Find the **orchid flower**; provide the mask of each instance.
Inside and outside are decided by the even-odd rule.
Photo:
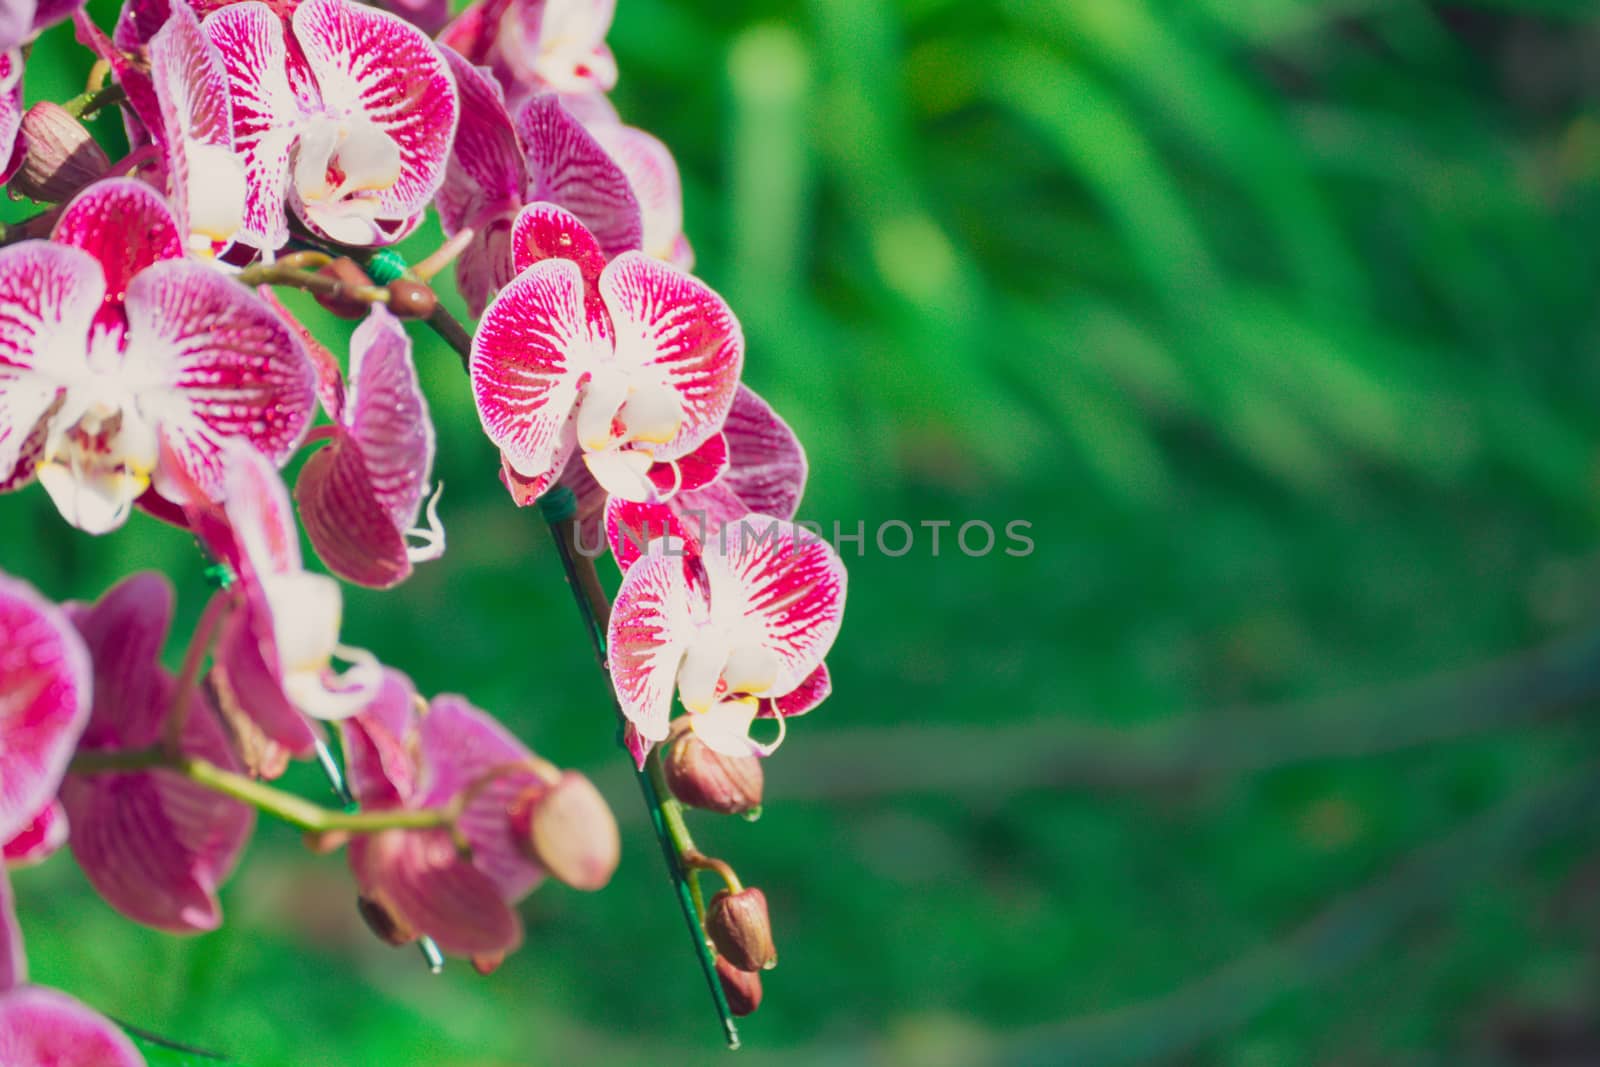
[[[513,262],[512,223],[524,205],[537,202],[553,204],[572,213],[592,235],[606,258],[640,247],[643,234],[640,206],[624,170],[552,93],[530,100],[513,122],[495,80],[448,49],[445,53],[461,94],[463,109],[461,124],[437,203],[441,225],[448,236],[470,228],[474,236],[457,261],[457,283],[473,314],[480,315],[490,299],[528,264]]]
[[[241,437],[276,461],[285,460],[303,435],[314,404],[314,372],[295,338],[259,299],[203,265],[179,261],[183,245],[172,213],[152,188],[131,179],[98,182],[70,203],[57,222],[53,242],[27,241],[0,250],[0,491],[17,488],[37,477],[69,523],[91,533],[104,533],[123,524],[135,499],[148,488],[181,505],[185,484],[210,492],[220,483],[222,443]]]
[[[770,516],[751,515],[721,531],[692,554],[676,538],[659,538],[629,567],[616,597],[608,629],[609,666],[623,712],[637,736],[636,759],[667,737],[674,689],[689,713],[689,725],[713,750],[730,755],[768,755],[781,741],[785,718],[813,707],[827,693],[827,676],[821,662],[838,634],[845,600],[846,572],[836,552],[824,541]],[[750,727],[767,701],[778,714],[779,740],[766,745],[750,738]]]
[[[355,715],[369,702],[381,682],[381,668],[372,653],[339,643],[343,595],[335,579],[303,570],[297,529],[283,482],[269,461],[242,441],[229,445],[221,506],[190,509],[190,521],[213,553],[234,568],[238,578],[231,590],[238,602],[223,628],[212,673],[224,701],[245,712],[269,739],[295,755],[308,755],[319,738],[309,718],[331,720]],[[341,673],[334,666],[336,659],[350,665]]]
[[[33,829],[42,812],[49,807],[89,717],[92,679],[88,650],[64,614],[25,583],[0,573],[0,842],[10,842]]]
[[[614,496],[645,501],[657,490],[650,471],[658,463],[685,459],[716,437],[733,401],[743,360],[743,336],[737,321],[722,299],[701,281],[641,253],[628,251],[602,268],[597,243],[567,214],[540,205],[521,214],[513,231],[513,250],[563,248],[564,255],[539,260],[518,274],[487,309],[474,339],[469,367],[477,410],[486,433],[502,452],[506,481],[520,503],[536,497],[560,476],[570,457],[579,454],[600,486]]]
[[[616,61],[605,41],[614,16],[615,0],[477,0],[440,34],[440,40],[475,64],[489,67],[509,98],[517,103],[530,94],[547,90],[568,94],[597,96],[610,91],[617,81]]]
[[[446,953],[473,957],[480,967],[491,966],[520,943],[523,929],[513,907],[543,879],[546,870],[535,859],[516,812],[545,803],[572,778],[536,756],[487,714],[458,696],[439,696],[420,714],[418,697],[405,677],[389,670],[377,697],[359,715],[341,723],[352,789],[366,810],[424,809],[463,804],[456,830],[469,849],[464,855],[446,830],[393,830],[352,840],[349,860],[369,909],[379,910],[387,938],[398,943],[430,935]],[[589,821],[585,856],[599,857],[602,870],[585,888],[599,888],[616,864],[615,825],[602,801],[598,825]]]
[[[11,888],[4,869],[0,867],[0,1062],[9,1067],[144,1067],[145,1061],[121,1029],[73,998],[52,989],[27,984],[27,966]]]
[[[324,375],[324,405],[333,421],[331,444],[313,454],[303,468],[294,492],[302,519],[316,551],[333,572],[346,580],[375,588],[391,587],[408,577],[414,564],[439,558],[445,550],[444,531],[437,514],[437,492],[428,506],[428,527],[416,528],[434,457],[434,430],[413,362],[411,343],[398,319],[376,304],[352,336],[349,387],[346,392],[334,366],[332,375]]]
[[[254,809],[219,796],[169,770],[152,769],[68,776],[62,787],[62,801],[72,821],[71,850],[91,883],[116,910],[139,922],[177,934],[218,928],[222,917],[216,891],[234,866],[254,826]],[[89,646],[95,678],[92,717],[79,745],[82,751],[139,751],[161,743],[164,725],[177,700],[190,703],[179,741],[180,749],[230,771],[241,769],[222,728],[202,693],[181,694],[158,660],[173,616],[173,589],[162,575],[148,571],[125,579],[93,605],[69,604],[65,610]]]
[[[687,487],[644,503],[609,497],[603,507],[605,533],[619,568],[626,571],[652,538],[670,534],[684,539],[696,548],[729,524],[751,512],[789,521],[796,513],[807,475],[806,455],[792,430],[762,398],[741,383],[722,430],[728,462],[703,484],[693,473]],[[579,516],[585,515],[585,499],[579,495]],[[588,533],[588,544],[598,544],[598,538]]]
[[[217,9],[205,18],[201,28],[220,53],[227,71],[232,102],[235,144],[244,161],[248,189],[239,241],[270,252],[287,242],[289,209],[317,235],[348,245],[373,246],[398,241],[415,227],[442,181],[458,118],[459,99],[440,50],[420,31],[397,16],[347,0],[303,0],[287,21],[260,0],[248,0]]]

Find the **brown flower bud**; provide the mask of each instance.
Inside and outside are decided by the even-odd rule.
[[[372,282],[360,265],[348,257],[340,257],[319,269],[316,274],[334,279],[347,288],[370,287]],[[314,297],[320,305],[341,318],[354,319],[366,317],[369,309],[368,303],[343,295],[329,295],[317,293]]]
[[[358,911],[368,927],[379,939],[391,945],[400,946],[417,940],[418,934],[386,907],[374,899],[362,896],[357,898]]]
[[[21,129],[25,147],[24,158],[11,184],[17,192],[36,200],[55,203],[65,201],[78,191],[103,176],[110,167],[110,160],[81,122],[60,105],[52,102],[40,102],[29,108],[23,117]]]
[[[390,298],[388,304],[389,310],[397,317],[403,319],[423,319],[431,315],[437,306],[437,296],[428,285],[404,278],[389,283],[388,288]]]
[[[728,814],[740,814],[755,810],[762,804],[764,775],[759,758],[752,756],[728,756],[713,751],[691,732],[686,731],[672,743],[663,760],[663,771],[669,789],[677,799],[688,806]]]
[[[723,889],[715,895],[707,908],[704,925],[708,936],[719,953],[734,966],[745,971],[767,970],[777,965],[777,954],[772,935],[767,901],[762,891],[755,888],[745,888],[736,893]]]
[[[753,1013],[760,1005],[763,993],[761,979],[758,973],[742,970],[734,966],[724,957],[718,956],[715,961],[716,973],[725,995],[730,1009],[735,1016],[746,1016]]]
[[[620,837],[615,819],[604,799],[591,782],[579,772],[567,771],[554,784],[530,788],[511,809],[513,831],[529,856],[559,881],[581,890],[597,890],[606,886],[620,859]]]

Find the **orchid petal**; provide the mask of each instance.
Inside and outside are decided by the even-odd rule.
[[[595,237],[571,211],[554,204],[539,202],[525,206],[517,215],[512,226],[510,240],[512,262],[517,273],[543,260],[554,258],[568,259],[578,265],[583,277],[585,292],[599,298],[598,282],[607,261]]]
[[[665,260],[686,271],[692,266],[692,254],[688,264],[676,262],[677,244],[683,233],[683,198],[680,174],[675,160],[666,145],[645,131],[619,124],[591,124],[585,126],[624,172],[641,209],[641,250],[656,258]]]
[[[840,629],[845,599],[846,571],[838,555],[827,542],[769,516],[751,515],[723,531],[713,544],[707,544],[702,559],[709,582],[714,624],[735,637],[735,643],[753,642],[777,655],[781,666],[769,690],[774,695],[795,690],[822,661]]]
[[[172,621],[175,595],[166,576],[154,571],[133,574],[112,587],[93,606],[69,602],[63,610],[84,640],[93,665],[92,715],[79,746],[98,749],[117,748],[135,749],[148,747],[160,740],[168,685],[157,665]]]
[[[0,480],[10,489],[32,477],[32,468],[19,470],[17,465],[44,444],[34,431],[64,385],[86,374],[89,327],[105,292],[104,277],[97,262],[83,250],[41,241],[27,241],[0,250]]]
[[[504,900],[513,904],[533,889],[543,877],[542,868],[528,859],[523,846],[515,837],[509,811],[520,795],[530,789],[542,789],[549,783],[535,770],[540,764],[526,746],[487,713],[458,696],[444,695],[435,698],[420,725],[420,745],[428,760],[428,783],[422,806],[441,806],[459,798],[466,789],[475,790],[457,825],[471,847],[473,865],[493,880]],[[557,772],[547,764],[542,768],[551,779]]]
[[[229,241],[243,225],[244,205],[248,194],[243,163],[235,156],[227,73],[220,51],[204,34],[191,7],[180,3],[149,45],[151,73],[161,113],[160,137],[166,152],[177,218],[186,243],[193,232],[213,243]]]
[[[645,742],[659,742],[667,738],[673,694],[679,667],[695,636],[694,604],[704,598],[687,583],[683,560],[669,555],[671,542],[665,539],[652,543],[650,551],[630,566],[619,588],[608,627],[607,643],[610,672],[625,716]]]
[[[673,494],[698,490],[718,480],[728,470],[730,461],[728,440],[725,434],[717,433],[708,438],[690,454],[679,459],[658,464],[650,470],[650,479],[656,490],[665,498],[670,498]]]
[[[614,326],[618,364],[656,376],[679,395],[683,420],[672,440],[654,449],[656,460],[684,457],[718,431],[732,406],[743,361],[744,339],[738,322],[722,298],[697,279],[639,253],[623,253],[608,266],[600,279],[600,289]]]
[[[831,678],[825,663],[817,666],[796,688],[777,696],[763,699],[760,713],[761,717],[796,717],[807,713],[822,703],[832,693]]]
[[[339,728],[345,747],[347,776],[352,793],[364,807],[389,810],[410,802],[418,790],[419,767],[417,694],[409,678],[397,671],[385,669],[382,683],[377,693],[358,715],[341,721]]]
[[[603,513],[607,540],[619,568],[626,572],[638,558],[644,554],[650,542],[663,537],[674,537],[691,546],[700,544],[700,531],[691,529],[677,512],[660,503],[644,503],[613,496],[608,499]]]
[[[524,199],[529,202],[546,201],[568,210],[582,222],[608,257],[640,247],[643,232],[639,205],[625,173],[581,123],[565,109],[554,94],[544,94],[529,101],[517,115],[517,132],[527,152],[528,176]]]
[[[0,575],[0,841],[9,841],[26,828],[53,797],[89,717],[91,672],[87,649],[62,612],[22,581]]]
[[[53,989],[29,986],[0,995],[0,1062],[12,1067],[145,1067],[145,1061],[128,1038],[118,1027],[76,1000]]]
[[[273,250],[287,241],[289,230],[284,208],[296,125],[301,121],[303,107],[289,81],[290,58],[281,18],[260,0],[247,0],[215,10],[202,21],[202,29],[221,56],[228,74],[235,145],[244,162],[248,193],[244,208],[244,226],[237,238],[263,250]]]
[[[211,496],[222,481],[223,441],[243,439],[276,463],[287,459],[302,438],[315,408],[316,373],[297,338],[258,297],[216,272],[193,262],[160,263],[140,273],[129,286],[127,308],[130,336],[127,360],[170,369],[174,386],[159,397],[141,398],[141,409],[156,418],[186,476]],[[183,485],[164,466],[156,471],[156,486],[162,494],[183,503]]]
[[[598,363],[605,349],[584,311],[582,277],[578,265],[566,260],[552,260],[537,264],[517,276],[489,306],[473,339],[469,368],[475,402],[483,428],[515,473],[530,479],[559,476],[558,450],[562,445],[562,431],[577,401],[579,376],[583,369]]]
[[[446,175],[436,198],[441,224],[447,236],[474,224],[480,214],[514,210],[520,204],[528,168],[499,85],[488,71],[472,64],[453,49],[441,50],[459,92],[461,115]]]
[[[494,880],[460,856],[447,831],[392,830],[357,838],[349,847],[350,865],[363,895],[393,915],[405,929],[432,937],[440,949],[453,955],[473,956],[511,952],[522,942],[521,922],[504,901]]]
[[[806,456],[796,435],[766,402],[750,389],[741,385],[723,427],[729,448],[729,465],[720,482],[738,496],[748,511],[787,520],[795,515],[804,490],[808,468]]]

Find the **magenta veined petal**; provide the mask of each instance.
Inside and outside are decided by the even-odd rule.
[[[682,549],[664,538],[653,543],[649,551],[630,566],[618,590],[608,628],[608,662],[614,686],[625,715],[639,735],[644,746],[666,739],[679,666],[695,636],[695,607],[704,601],[703,594],[691,587],[685,573],[684,560],[670,554]]]
[[[674,459],[688,454],[719,431],[733,403],[743,362],[744,340],[739,323],[723,299],[698,279],[637,252],[622,254],[605,269],[599,286],[613,325],[618,363],[632,368],[647,368],[678,395],[683,417],[675,437],[653,450],[656,460]]]
[[[472,864],[494,881],[505,901],[512,904],[530,892],[543,877],[543,870],[529,859],[514,835],[509,810],[525,790],[542,788],[549,783],[532,769],[536,759],[527,747],[488,713],[470,704],[465,698],[446,694],[433,699],[428,714],[421,719],[419,740],[428,765],[423,806],[445,805],[470,788],[476,790],[458,825],[472,847]],[[491,784],[483,784],[484,776],[492,774]]]
[[[28,584],[0,573],[0,842],[8,841],[27,828],[55,794],[89,715],[92,678],[88,653],[83,642],[60,609],[43,598]]]
[[[412,358],[411,343],[399,321],[377,305],[353,336],[349,390],[333,443],[311,457],[296,487],[296,498],[314,546],[329,568],[347,580],[379,588],[391,586],[409,576],[414,561],[442,552],[442,530],[437,545],[412,551],[404,535],[416,524],[430,476],[435,448],[434,431]]]
[[[248,0],[217,9],[203,19],[202,30],[221,56],[228,74],[234,143],[244,162],[247,192],[239,241],[267,250],[281,246],[289,238],[285,202],[289,181],[291,152],[304,107],[289,81],[290,60],[283,21],[271,8],[257,0]]]
[[[108,903],[133,920],[178,934],[214,929],[222,918],[215,891],[232,869],[254,824],[254,811],[164,770],[72,776],[63,783],[61,797],[74,826],[70,844],[82,870]],[[158,660],[171,620],[173,596],[169,583],[159,574],[143,572],[122,581],[92,606],[70,605],[69,613],[89,648],[95,676],[94,710],[80,746],[84,751],[133,751],[159,743],[173,699],[173,682]],[[206,696],[195,692],[180,743],[181,749],[231,771],[240,769]]]
[[[604,512],[606,537],[617,565],[626,573],[636,560],[643,556],[652,541],[666,537],[675,538],[684,543],[686,553],[697,553],[705,532],[693,524],[693,515],[686,520],[677,510],[658,502],[637,502],[618,497],[609,497]]]
[[[346,0],[305,0],[293,11],[294,34],[316,79],[323,107],[333,113],[364,118],[393,140],[400,150],[400,178],[378,194],[380,216],[396,219],[422,212],[442,183],[459,117],[459,98],[447,64],[439,49],[420,30],[392,14]]]
[[[11,1067],[145,1067],[145,1060],[119,1028],[75,999],[53,989],[28,986],[0,995],[0,1061]]]
[[[22,163],[25,146],[18,140],[24,111],[20,52],[12,49],[0,50],[0,85],[10,86],[0,90],[0,181],[9,182]]]
[[[586,127],[624,172],[639,204],[641,213],[641,250],[688,272],[693,267],[693,256],[683,238],[683,202],[681,180],[676,162],[667,146],[647,132],[617,123],[594,123]]]
[[[52,236],[53,241],[83,249],[99,261],[106,280],[105,300],[110,305],[122,304],[133,276],[159,261],[181,258],[184,250],[177,222],[168,204],[158,191],[143,182],[125,178],[110,178],[91,184],[69,203],[56,223]]]
[[[729,464],[719,481],[739,498],[746,511],[787,520],[795,515],[804,491],[808,470],[805,453],[796,435],[767,402],[746,386],[741,385],[723,426],[723,433],[728,442]]]
[[[0,486],[13,489],[32,479],[35,457],[44,444],[41,421],[68,382],[86,373],[90,326],[105,292],[104,277],[97,262],[83,250],[43,241],[27,241],[0,249]]]
[[[485,313],[473,342],[469,368],[475,403],[483,428],[514,472],[528,479],[547,479],[546,486],[559,475],[567,446],[563,432],[576,402],[580,373],[601,358],[608,347],[585,312],[583,280],[579,267],[571,261],[558,259],[539,263],[518,275],[496,298]]]
[[[396,830],[358,837],[349,846],[349,862],[363,896],[377,903],[411,934],[431,936],[441,950],[454,956],[490,956],[511,952],[522,942],[522,923],[502,898],[495,881],[459,854],[447,831]]]
[[[567,259],[577,264],[582,274],[585,291],[594,301],[599,299],[599,280],[607,261],[595,237],[573,213],[555,204],[537,202],[526,206],[517,214],[511,228],[510,245],[512,263],[517,273],[537,263],[552,258]]]
[[[391,809],[407,805],[418,795],[420,773],[418,739],[419,721],[416,692],[409,678],[395,670],[385,669],[382,684],[373,699],[361,713],[338,723],[347,756],[347,776],[352,793],[363,806],[376,809]]]
[[[715,432],[690,453],[677,459],[655,463],[646,474],[661,499],[671,499],[678,493],[700,489],[718,480],[729,467],[729,447],[726,435]]]
[[[532,87],[547,86],[560,92],[605,92],[614,87],[617,77],[616,62],[605,42],[614,14],[616,0],[514,0],[502,23],[500,49],[511,73],[520,83]]]
[[[582,222],[608,257],[640,247],[643,231],[639,205],[624,171],[554,94],[544,94],[529,101],[517,115],[517,132],[527,152],[527,184],[523,196],[527,202],[546,201],[568,210]]]
[[[260,298],[215,271],[193,262],[166,262],[142,271],[129,286],[127,305],[129,328],[128,360],[166,368],[173,385],[153,412],[173,457],[183,466],[183,479],[159,465],[153,481],[162,495],[184,504],[186,478],[210,497],[215,496],[223,477],[223,442],[242,439],[276,463],[287,459],[303,437],[315,408],[316,373],[298,339]]]
[[[442,227],[448,236],[466,226],[477,225],[480,214],[514,210],[520,205],[526,177],[526,162],[500,87],[489,72],[471,63],[450,47],[441,50],[454,79],[460,99],[461,114],[446,176],[436,198]]]
[[[207,254],[231,241],[244,224],[243,212],[247,194],[244,165],[235,155],[228,75],[220,52],[202,31],[197,17],[189,4],[178,4],[161,30],[151,40],[148,51],[152,79],[162,121],[156,135],[165,152],[174,211],[185,247]]]
[[[818,665],[795,689],[774,698],[762,699],[759,715],[766,718],[779,716],[790,718],[806,714],[821,704],[832,692],[831,677],[825,663]]]
[[[750,641],[777,657],[777,674],[757,696],[786,694],[801,685],[822,660],[834,642],[842,621],[847,580],[845,568],[836,551],[822,538],[770,516],[748,515],[707,541],[702,558],[709,585],[713,624],[732,636],[736,646]]]

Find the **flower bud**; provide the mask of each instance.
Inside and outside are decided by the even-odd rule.
[[[388,284],[389,297],[388,308],[398,319],[423,319],[431,315],[437,306],[437,296],[428,285],[401,278]]]
[[[368,927],[378,938],[388,944],[396,946],[404,945],[416,940],[419,935],[408,926],[395,914],[379,902],[369,897],[359,896],[357,900],[358,911]]]
[[[60,105],[52,102],[40,102],[29,108],[23,117],[21,129],[25,147],[24,159],[12,181],[12,188],[31,199],[53,203],[65,201],[78,191],[103,176],[110,167],[110,160],[81,122]]]
[[[316,271],[319,275],[332,278],[348,288],[369,287],[372,282],[360,265],[348,257],[340,257]],[[363,318],[368,314],[369,304],[347,296],[315,294],[315,298],[320,305],[337,316],[349,319]]]
[[[755,888],[745,888],[736,893],[723,889],[715,895],[707,908],[704,925],[708,935],[719,954],[740,970],[752,972],[776,967],[777,955],[772,935],[767,902],[763,892]]]
[[[579,772],[567,771],[552,785],[531,788],[511,808],[513,831],[529,857],[560,881],[579,890],[597,890],[606,886],[620,859],[620,837],[615,819],[604,799],[591,782]]]
[[[733,1015],[742,1017],[753,1013],[760,1005],[762,998],[762,983],[758,973],[742,970],[734,966],[724,957],[718,956],[715,961],[716,973]]]
[[[739,814],[755,810],[762,802],[764,775],[759,758],[752,756],[728,756],[713,751],[691,731],[685,731],[669,748],[663,761],[663,771],[669,789],[677,799],[688,806],[728,814]]]

